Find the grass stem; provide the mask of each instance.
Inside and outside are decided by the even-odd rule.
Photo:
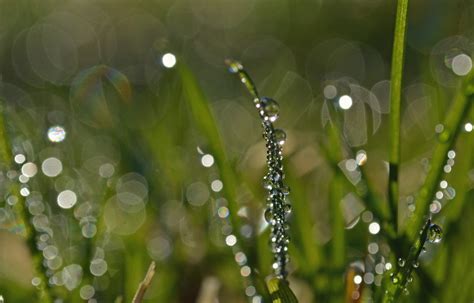
[[[389,174],[388,197],[392,220],[394,224],[395,230],[398,230],[398,206],[399,184],[399,167],[401,150],[400,143],[400,115],[401,99],[402,79],[404,55],[408,0],[399,0],[397,6],[393,49],[392,54],[391,81],[390,100],[390,140],[389,163]]]

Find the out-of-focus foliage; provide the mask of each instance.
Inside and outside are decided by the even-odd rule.
[[[0,0],[0,98],[5,128],[15,163],[0,163],[0,293],[7,302],[27,302],[34,298],[36,280],[29,250],[23,240],[25,227],[17,211],[22,195],[38,235],[36,255],[43,259],[52,295],[67,302],[130,302],[152,259],[156,262],[156,274],[145,296],[144,302],[258,302],[273,295],[267,291],[265,279],[271,272],[271,255],[268,243],[268,227],[264,220],[265,196],[260,180],[265,173],[265,148],[252,100],[234,77],[228,73],[223,59],[233,57],[244,63],[262,94],[278,100],[281,114],[276,124],[288,133],[284,151],[292,205],[290,286],[301,302],[376,302],[384,279],[396,268],[395,251],[408,253],[409,247],[397,247],[387,241],[386,228],[371,206],[387,214],[389,83],[396,1],[285,0],[69,1]],[[401,110],[400,225],[404,229],[416,209],[415,198],[429,169],[431,156],[458,84],[471,68],[474,51],[474,1],[419,1],[410,2]],[[430,207],[434,222],[444,227],[442,243],[427,245],[403,302],[468,302],[474,299],[472,222],[474,177],[472,127],[474,112],[467,112],[454,151],[447,160],[438,192]]]

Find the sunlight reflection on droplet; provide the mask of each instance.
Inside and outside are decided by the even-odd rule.
[[[215,180],[211,182],[211,188],[214,192],[218,192],[222,190],[223,186],[223,185],[222,181],[218,180]]]
[[[463,76],[468,74],[472,68],[472,61],[470,57],[468,55],[464,54],[460,54],[453,58],[452,62],[451,67],[454,73],[459,76]]]
[[[357,165],[362,166],[367,162],[367,153],[363,150],[361,150],[357,152],[356,159]]]
[[[24,187],[25,188],[21,188],[20,193],[23,197],[25,197],[29,196],[30,192],[28,188]]]
[[[231,234],[226,237],[225,241],[228,246],[233,246],[237,243],[237,239],[236,236]]]
[[[167,53],[162,56],[162,63],[166,68],[170,68],[174,67],[177,61],[175,55],[174,55],[171,53]]]
[[[219,217],[222,218],[227,218],[229,214],[229,209],[227,207],[223,206],[221,208],[220,206],[217,212]]]
[[[472,132],[473,128],[473,124],[468,122],[468,124],[467,122],[464,126],[464,130],[467,132]]]
[[[63,169],[61,161],[59,159],[52,157],[51,157],[44,160],[41,167],[44,174],[49,177],[55,177],[59,175]]]
[[[377,222],[373,222],[369,224],[369,231],[370,233],[375,235],[376,233],[377,235],[380,230],[380,226]]]
[[[76,203],[77,201],[77,197],[75,193],[73,191],[69,190],[65,190],[61,192],[60,192],[57,198],[57,202],[60,207],[65,209],[69,209],[73,207]]]
[[[26,157],[22,154],[17,154],[16,156],[15,154],[14,160],[17,164],[21,164],[25,162],[26,161]]]
[[[58,142],[62,142],[65,138],[66,137],[66,133],[65,129],[61,126],[54,126],[50,128],[49,127],[47,134],[49,140],[56,143]]]
[[[37,165],[31,162],[27,162],[29,163],[24,164],[21,169],[22,174],[29,178],[30,178],[36,175],[37,171]]]
[[[357,284],[361,284],[362,280],[362,277],[359,275],[355,275],[353,279],[354,283]]]
[[[211,167],[214,163],[214,158],[213,156],[209,154],[202,155],[201,162],[204,167]]]
[[[347,110],[351,108],[353,104],[352,98],[351,97],[347,95],[344,95],[340,97],[338,101],[339,107],[344,110]]]

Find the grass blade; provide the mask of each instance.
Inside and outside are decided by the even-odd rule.
[[[392,55],[391,80],[390,101],[390,140],[389,163],[389,177],[388,196],[392,219],[395,229],[398,230],[398,212],[399,176],[398,172],[400,160],[400,124],[401,120],[400,116],[401,98],[402,78],[404,54],[407,14],[408,4],[408,0],[399,0],[397,6],[397,12],[396,16],[394,40]]]
[[[461,129],[461,125],[465,115],[469,112],[471,104],[474,102],[474,87],[473,82],[474,72],[471,72],[465,79],[459,88],[457,92],[451,108],[447,115],[443,124],[445,129],[439,135],[437,144],[432,157],[430,169],[416,201],[416,209],[411,221],[407,224],[406,232],[411,239],[415,238],[417,233],[423,224],[424,217],[428,212],[430,203],[436,191],[438,184],[443,173],[443,167],[446,160],[448,151],[452,148]]]

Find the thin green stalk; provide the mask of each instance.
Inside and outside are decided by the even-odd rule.
[[[400,114],[402,79],[404,55],[406,27],[408,3],[408,0],[399,0],[397,6],[397,10],[395,26],[394,41],[392,55],[391,79],[390,102],[390,140],[389,163],[389,175],[388,196],[391,213],[392,221],[396,230],[398,230],[398,207],[399,185],[399,167],[401,150],[400,145]]]
[[[25,237],[33,262],[35,278],[36,277],[40,279],[40,283],[38,287],[38,293],[37,302],[44,303],[52,303],[52,298],[48,284],[48,279],[45,273],[45,269],[42,264],[43,259],[41,251],[38,250],[36,246],[36,237],[37,235],[34,227],[31,222],[31,215],[26,206],[24,197],[19,194],[19,188],[18,184],[14,184],[11,189],[19,198],[18,202],[15,206],[23,222],[25,229]],[[0,165],[10,168],[13,163],[13,159],[12,157],[10,143],[5,129],[4,116],[3,100],[0,100]]]
[[[414,244],[410,249],[409,254],[406,260],[402,259],[399,263],[397,272],[393,274],[390,278],[385,280],[386,286],[386,293],[384,294],[383,303],[397,302],[399,296],[404,292],[408,292],[407,285],[412,282],[412,271],[418,267],[418,260],[419,256],[423,250],[424,245],[428,238],[430,230],[431,224],[431,220],[428,220],[425,225],[417,240]]]
[[[461,129],[461,125],[466,115],[469,111],[471,105],[474,101],[474,72],[471,72],[464,80],[457,91],[451,108],[447,115],[443,124],[444,130],[438,136],[438,140],[430,163],[431,165],[428,174],[416,200],[416,209],[411,221],[408,223],[406,231],[410,239],[414,239],[418,230],[420,230],[423,223],[424,217],[428,212],[430,203],[437,189],[441,177],[443,173],[443,169],[447,156],[448,151],[452,148]]]
[[[344,220],[341,208],[341,202],[343,198],[343,188],[341,172],[336,172],[330,185],[330,213],[332,225],[331,254],[330,260],[331,266],[334,270],[343,272],[345,264],[345,231]],[[344,288],[343,280],[338,275],[331,275],[330,289],[331,291],[331,302],[341,302],[343,298]]]

